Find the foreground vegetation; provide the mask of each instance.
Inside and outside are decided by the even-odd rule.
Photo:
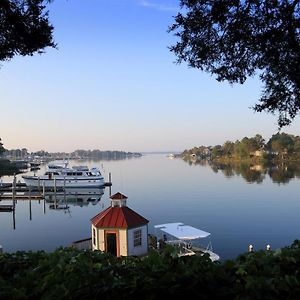
[[[212,263],[207,256],[184,257],[178,258],[171,248],[166,248],[162,255],[152,250],[149,256],[142,258],[131,257],[117,258],[105,253],[88,251],[82,251],[69,248],[61,248],[52,253],[38,252],[17,252],[13,254],[0,254],[0,299],[106,299],[153,299],[165,297],[194,297],[200,299],[298,299],[300,295],[300,242],[296,240],[291,246],[277,251],[260,251],[242,254],[234,260],[228,260],[222,263]]]

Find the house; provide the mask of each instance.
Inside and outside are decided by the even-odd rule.
[[[99,250],[110,253],[116,256],[140,256],[148,254],[148,225],[149,221],[128,207],[126,204],[127,197],[119,192],[110,197],[111,201],[111,206],[101,212],[91,219],[92,227],[92,250]]]

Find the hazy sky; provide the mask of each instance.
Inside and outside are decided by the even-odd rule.
[[[179,151],[196,146],[221,144],[227,140],[234,140],[260,133],[266,140],[277,131],[277,117],[264,113],[255,113],[249,108],[255,104],[261,92],[261,83],[256,79],[250,79],[243,85],[231,86],[227,83],[219,83],[211,76],[198,70],[188,68],[185,64],[178,65],[174,63],[176,58],[167,48],[176,40],[167,30],[179,8],[178,1],[173,0],[55,0],[49,7],[50,19],[55,28],[54,35],[59,49],[46,49],[46,53],[29,57],[16,57],[9,62],[3,63],[0,72],[0,136],[6,148],[26,148],[30,151],[42,150],[57,151],[72,151],[76,149],[91,149],[137,151]],[[284,132],[300,135],[300,124],[298,116],[292,126],[283,129]]]

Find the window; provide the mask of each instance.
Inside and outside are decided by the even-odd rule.
[[[140,229],[135,231],[134,232],[134,247],[141,246],[142,244],[142,230]]]
[[[96,246],[96,231],[93,227],[93,245]]]

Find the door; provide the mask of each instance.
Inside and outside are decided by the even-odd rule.
[[[106,252],[110,253],[115,256],[117,256],[117,234],[115,233],[107,233],[106,236]]]

